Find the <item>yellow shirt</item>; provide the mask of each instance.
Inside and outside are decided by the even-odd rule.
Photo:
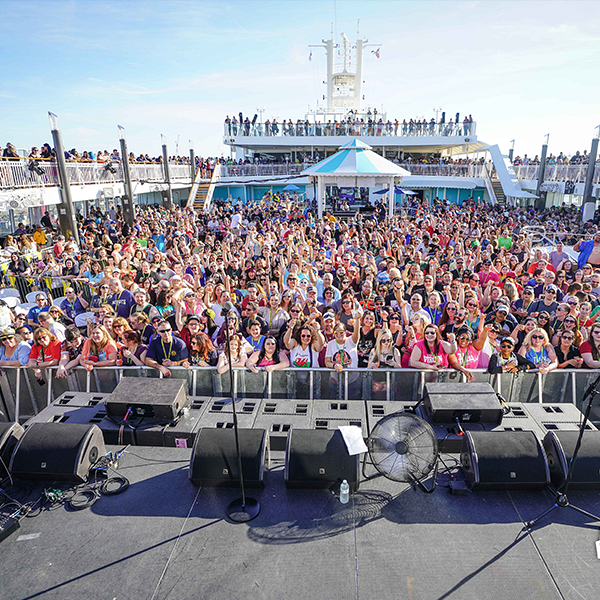
[[[42,230],[36,230],[33,234],[33,240],[39,245],[45,245],[47,240],[45,232]]]

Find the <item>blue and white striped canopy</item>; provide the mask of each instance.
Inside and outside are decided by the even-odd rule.
[[[352,141],[341,147],[337,153],[304,170],[301,175],[313,176],[324,175],[329,176],[378,177],[401,177],[410,176],[410,172],[398,166],[374,152],[370,146],[357,139],[353,139]]]

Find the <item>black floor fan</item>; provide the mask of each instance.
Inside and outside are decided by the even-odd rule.
[[[428,494],[435,490],[438,468],[438,442],[434,431],[428,423],[411,412],[398,412],[385,416],[376,423],[374,429],[370,431],[368,407],[365,399],[368,458],[369,462],[377,471],[376,475],[366,476],[367,455],[363,461],[363,477],[367,480],[380,475],[397,482],[410,483],[414,488],[418,487]],[[429,489],[422,482],[433,470],[433,481]]]

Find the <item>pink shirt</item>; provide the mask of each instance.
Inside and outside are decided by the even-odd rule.
[[[468,369],[473,369],[478,367],[480,351],[476,349],[470,343],[468,347],[469,348],[465,349],[459,347],[456,353],[457,359],[460,365]]]
[[[448,368],[448,356],[440,342],[439,350],[439,354],[435,355],[428,353],[426,348],[425,341],[419,341],[416,345],[421,351],[421,362],[432,365],[435,364],[441,365],[444,368]]]

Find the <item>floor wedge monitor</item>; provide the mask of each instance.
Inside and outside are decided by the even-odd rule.
[[[574,467],[569,489],[600,489],[600,431],[585,430],[582,441]],[[546,433],[543,443],[547,456],[552,484],[559,490],[566,481],[569,466],[573,456],[579,434],[579,431],[554,431]]]
[[[447,383],[429,383],[425,385],[423,399],[424,415],[426,419],[432,423],[455,423],[457,419],[462,423],[487,423],[500,424],[503,416],[503,409],[492,386],[487,383]]]
[[[358,489],[359,481],[359,455],[350,456],[340,430],[310,430],[292,429],[289,433],[286,451],[285,472],[285,483],[288,488],[328,488],[339,485],[345,478],[350,486],[351,491]]]
[[[4,479],[8,474],[8,468],[14,450],[19,440],[23,434],[23,427],[17,423],[0,423],[0,481]]]
[[[123,419],[128,413],[132,417],[158,419],[172,421],[176,419],[180,413],[190,402],[188,395],[188,385],[186,380],[163,378],[165,379],[147,378],[123,377],[112,393],[105,400],[106,411],[109,417]]]
[[[191,457],[189,472],[189,478],[195,486],[218,487],[237,487],[240,483],[234,429],[224,428],[202,428],[197,433]],[[267,435],[267,431],[263,429],[238,429],[244,481],[245,487],[264,488],[264,469]]]
[[[25,479],[78,482],[86,481],[91,467],[98,459],[106,454],[105,446],[101,430],[96,425],[60,423],[34,423],[25,430],[14,451],[9,468],[12,475]]]
[[[467,484],[473,490],[507,490],[516,489],[533,490],[542,489],[550,483],[549,469],[546,455],[539,439],[533,431],[503,431],[483,432],[465,431],[461,452],[461,462]]]

